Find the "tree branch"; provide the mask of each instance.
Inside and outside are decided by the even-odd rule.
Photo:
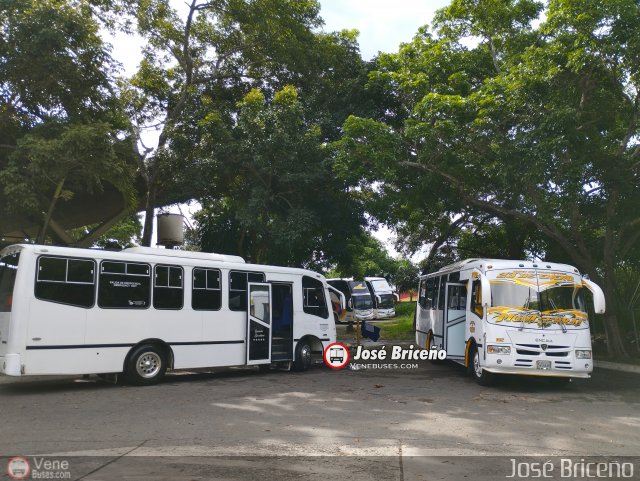
[[[557,242],[573,260],[579,266],[584,266],[588,264],[590,269],[592,265],[591,259],[578,256],[578,254],[572,242],[566,237],[562,235],[558,226],[551,226],[540,220],[535,215],[529,214],[513,209],[509,209],[489,201],[477,198],[469,194],[461,181],[449,173],[441,171],[432,165],[419,163],[410,161],[400,161],[400,165],[424,171],[435,174],[449,181],[467,203],[480,209],[486,212],[492,213],[499,217],[508,217],[520,219],[533,225],[550,238]]]

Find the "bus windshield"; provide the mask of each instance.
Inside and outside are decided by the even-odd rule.
[[[374,290],[379,292],[382,291],[389,291],[392,289],[391,288],[386,280],[387,279],[374,279],[376,280],[371,280],[370,282]]]
[[[367,295],[356,295],[352,296],[353,304],[354,309],[361,310],[372,309],[373,308],[371,297]]]
[[[535,310],[545,312],[554,312],[566,310],[578,310],[586,312],[584,297],[582,291],[582,286],[574,285],[551,287],[539,292],[531,286],[506,283],[492,283],[491,287],[492,307],[507,307],[526,310]]]
[[[580,277],[572,274],[559,272],[521,271],[498,272],[491,282],[491,307],[488,311],[487,318],[489,322],[520,325],[532,324],[539,329],[558,324],[564,330],[565,326],[582,327],[588,327],[587,314],[582,285]]]
[[[385,309],[389,309],[394,307],[394,296],[391,294],[381,294],[380,297],[381,300],[378,304],[379,308]]]

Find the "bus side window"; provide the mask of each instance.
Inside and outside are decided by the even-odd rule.
[[[419,293],[419,297],[418,301],[420,306],[425,309],[426,309],[427,301],[427,281],[428,280],[424,279],[420,281]]]
[[[434,288],[435,278],[430,278],[426,280],[425,291],[425,309],[433,309],[434,307],[433,286]]]
[[[151,268],[149,264],[130,263],[111,261],[103,261],[100,265],[100,272],[98,292],[98,305],[102,308],[139,309],[145,309],[149,307],[151,294]]]
[[[302,276],[303,302],[303,309],[305,313],[311,314],[325,319],[329,317],[329,315],[324,292],[324,286],[322,282],[309,276]]]
[[[178,310],[183,308],[183,269],[179,266],[156,265],[155,270],[153,300],[153,306],[157,309],[169,309]]]
[[[80,307],[89,308],[93,306],[95,295],[95,262],[91,260],[41,256],[38,261],[35,291],[36,298],[47,301]]]
[[[444,309],[445,297],[445,292],[447,275],[440,277],[440,287],[438,299],[438,307],[439,311]]]
[[[247,311],[247,296],[248,282],[265,282],[265,273],[237,271],[230,271],[229,276],[229,309],[233,311]]]
[[[449,286],[449,290],[448,309],[455,310],[466,310],[466,298],[467,294],[466,285],[455,285],[453,286]]]
[[[221,307],[221,271],[217,269],[193,268],[193,273],[192,308],[195,310],[219,310]]]
[[[472,285],[471,302],[470,308],[471,312],[475,313],[478,317],[483,318],[484,314],[482,303],[482,297],[481,282],[478,280],[474,280]]]

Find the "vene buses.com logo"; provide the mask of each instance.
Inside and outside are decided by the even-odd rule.
[[[348,363],[350,359],[350,353],[348,348],[344,344],[336,342],[331,344],[325,348],[324,355],[324,361],[327,366],[333,369],[341,369],[345,367]]]
[[[16,456],[9,459],[7,465],[7,473],[10,478],[14,480],[23,480],[27,478],[31,472],[31,468],[29,463],[27,459],[21,456]]]

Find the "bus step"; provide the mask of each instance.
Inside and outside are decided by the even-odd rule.
[[[292,363],[291,359],[286,361],[275,361],[271,364],[277,369],[283,371],[291,371],[292,367]]]

